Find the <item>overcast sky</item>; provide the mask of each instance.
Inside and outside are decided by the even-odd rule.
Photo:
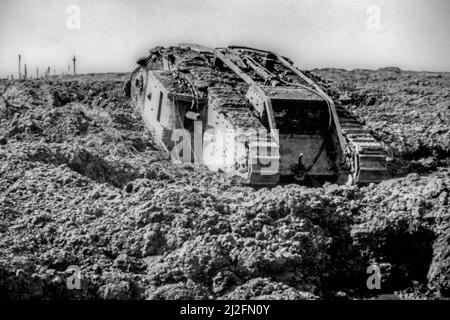
[[[194,42],[213,47],[235,44],[252,46],[276,51],[291,58],[304,68],[334,67],[347,69],[395,66],[410,70],[450,71],[450,0],[236,0],[43,0],[0,0],[0,78],[12,74],[17,75],[17,56],[20,52],[31,73],[35,74],[36,66],[42,70],[48,66],[55,67],[57,71],[66,70],[71,57],[75,54],[78,60],[77,64],[79,73],[119,71],[130,71],[138,57],[145,55],[151,47],[158,45],[169,45],[181,42]],[[76,28],[74,11],[66,12],[71,4],[80,7],[80,29]]]

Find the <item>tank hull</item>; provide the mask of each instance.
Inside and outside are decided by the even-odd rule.
[[[334,102],[317,83],[309,78],[287,59],[271,52],[242,47],[234,47],[213,49],[192,45],[181,45],[177,47],[151,49],[148,57],[139,60],[139,66],[132,74],[127,90],[134,109],[141,117],[154,136],[175,161],[184,161],[205,164],[210,170],[220,170],[243,177],[250,184],[270,185],[277,184],[282,176],[289,176],[301,181],[308,179],[344,183],[368,183],[383,180],[386,169],[386,155],[382,146],[356,118],[345,110],[336,107]]]

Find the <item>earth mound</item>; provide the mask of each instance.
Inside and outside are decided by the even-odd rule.
[[[174,164],[160,151],[122,93],[127,74],[108,74],[34,80],[0,82],[0,272],[0,298],[5,299],[293,299],[329,299],[374,298],[385,293],[400,298],[449,298],[450,173],[448,164],[450,148],[450,107],[448,103],[450,82],[449,73],[418,73],[386,68],[375,71],[323,69],[310,71],[334,98],[361,117],[372,130],[388,147],[395,159],[390,164],[391,179],[364,187],[330,185],[314,188],[292,184],[257,189],[246,186],[238,178],[208,171],[205,167],[187,164]],[[368,267],[375,264],[381,268],[381,290],[369,290],[366,284]],[[69,289],[67,282],[73,266],[80,268],[81,286],[80,290]]]

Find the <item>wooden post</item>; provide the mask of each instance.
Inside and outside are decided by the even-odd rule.
[[[73,74],[76,75],[76,59],[75,54],[72,60],[73,60]]]
[[[24,68],[24,78],[26,81],[27,77],[27,66],[25,63]]]
[[[38,80],[39,76],[39,70],[37,66],[36,71],[36,77]]]
[[[21,56],[19,53],[18,57],[19,61],[19,69],[18,78],[20,81],[21,77]]]

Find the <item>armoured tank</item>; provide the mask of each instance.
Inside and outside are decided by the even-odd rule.
[[[273,185],[279,183],[280,177],[300,181],[328,181],[341,184],[368,183],[380,181],[385,177],[387,162],[385,148],[356,117],[342,106],[337,106],[318,83],[295,65],[291,60],[276,53],[242,46],[234,46],[213,49],[194,44],[182,44],[171,47],[157,47],[150,50],[149,55],[136,61],[138,65],[124,89],[135,111],[142,119],[162,148],[168,152],[175,161],[184,161],[205,164],[210,170],[221,170],[230,174],[241,176],[247,183],[255,185]]]

